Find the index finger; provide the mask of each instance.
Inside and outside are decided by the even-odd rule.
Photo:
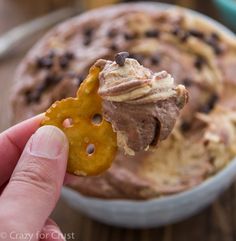
[[[9,179],[23,150],[28,140],[34,132],[38,129],[43,118],[44,114],[41,114],[22,122],[8,129],[0,134],[0,158],[1,156],[0,163],[0,187]]]

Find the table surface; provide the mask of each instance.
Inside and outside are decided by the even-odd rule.
[[[131,241],[198,241],[232,241],[236,240],[236,183],[235,183],[209,207],[192,217],[179,223],[160,228],[144,229],[133,229],[117,228],[99,223],[70,208],[64,200],[60,200],[55,210],[51,216],[59,225],[64,233],[75,233],[76,240],[83,241],[114,241],[118,240]],[[72,4],[75,1],[57,0],[36,0],[32,1],[28,0],[2,0],[0,3],[0,34],[18,24],[41,15],[59,7]],[[22,44],[13,49],[10,55],[6,58],[0,61],[0,130],[6,129],[10,124],[10,106],[9,101],[10,89],[12,85],[15,68],[26,52],[32,45],[43,33],[41,33],[29,39]],[[216,15],[208,1],[196,1],[178,0],[179,4],[195,8],[216,17]],[[14,18],[8,18],[8,16],[14,16]],[[164,1],[167,2],[174,2],[172,1]]]

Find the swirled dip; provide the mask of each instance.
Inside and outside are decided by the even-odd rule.
[[[173,128],[180,111],[187,102],[188,96],[187,91],[183,85],[175,86],[173,77],[165,71],[154,73],[150,70],[139,64],[137,60],[130,58],[124,58],[123,63],[101,60],[96,63],[104,66],[99,76],[100,84],[99,93],[103,100],[103,111],[106,120],[112,123],[113,128],[117,133],[118,146],[124,150],[126,154],[132,155],[136,152],[149,149],[150,146],[156,146],[158,142],[167,138],[171,132]]]

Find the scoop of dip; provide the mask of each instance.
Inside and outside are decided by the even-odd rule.
[[[181,110],[188,101],[188,93],[183,85],[175,85],[172,76],[165,71],[154,73],[149,69],[139,64],[137,60],[128,57],[128,52],[123,52],[116,55],[114,62],[102,59],[97,61],[96,65],[102,68],[99,77],[100,84],[98,93],[102,98],[103,112],[104,118],[112,124],[113,129],[117,134],[117,142],[119,147],[124,150],[126,154],[133,155],[138,151],[147,150],[151,147],[157,146],[158,142],[162,141],[168,137],[172,130]]]

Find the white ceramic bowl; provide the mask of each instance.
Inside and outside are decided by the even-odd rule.
[[[223,191],[231,184],[236,176],[236,159],[234,159],[221,171],[217,174],[211,177],[198,186],[187,191],[169,196],[157,198],[145,201],[113,200],[109,200],[86,197],[68,188],[64,188],[62,191],[62,195],[69,205],[95,219],[111,225],[127,227],[155,227],[175,222],[190,216],[197,212],[208,205]],[[202,18],[216,26],[227,34],[233,35],[232,32],[216,21],[196,12],[189,10],[185,10]],[[146,2],[137,4],[140,5],[144,4],[146,7],[155,8],[159,11],[173,7],[172,5],[157,3]]]

